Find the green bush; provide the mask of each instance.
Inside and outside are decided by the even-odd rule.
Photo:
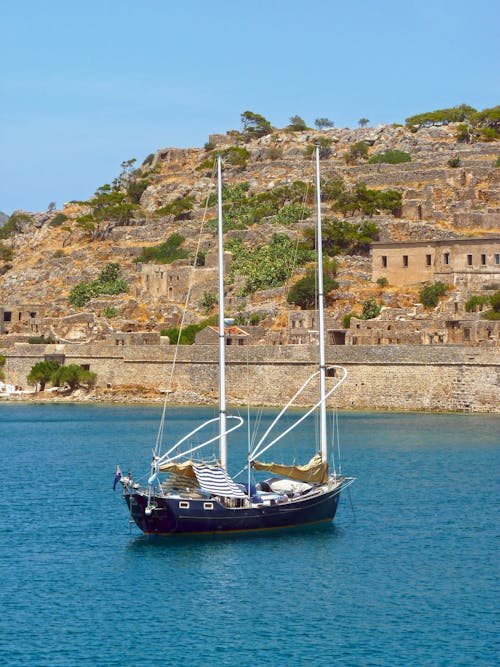
[[[356,313],[351,312],[343,316],[342,323],[343,328],[347,329],[350,328],[350,324],[352,317],[357,317]]]
[[[0,354],[0,380],[4,381],[3,380],[5,379],[5,375],[3,370],[3,366],[4,366],[6,362],[6,358],[4,355]]]
[[[106,318],[114,318],[118,316],[119,315],[119,311],[115,308],[111,306],[107,306],[103,311],[102,315]]]
[[[240,239],[234,239],[225,245],[234,254],[231,266],[230,279],[234,279],[235,274],[245,277],[245,284],[241,291],[240,296],[246,296],[258,290],[267,289],[285,284],[293,273],[296,267],[314,259],[314,253],[283,234],[274,234],[268,244],[252,247],[246,247]]]
[[[332,205],[332,210],[339,211],[345,215],[350,212],[352,216],[358,211],[366,215],[371,216],[385,211],[395,216],[401,215],[402,203],[402,193],[395,190],[387,190],[383,191],[368,189],[364,183],[358,183],[353,189],[342,191]]]
[[[356,164],[357,162],[367,160],[369,147],[365,142],[361,141],[354,144],[348,151],[345,155],[345,161],[349,164]]]
[[[449,167],[454,168],[458,168],[460,165],[461,161],[459,156],[455,156],[455,157],[450,158],[447,163]]]
[[[379,277],[376,282],[379,287],[384,288],[388,286],[388,281],[386,277]]]
[[[171,344],[192,345],[195,341],[196,334],[204,328],[207,324],[203,323],[201,324],[193,324],[185,326],[182,330],[179,338],[179,327],[173,327],[161,330],[161,336],[167,336],[170,340]]]
[[[142,166],[147,166],[151,165],[154,159],[155,155],[154,153],[150,153],[144,160],[142,164]]]
[[[28,338],[28,343],[31,344],[54,344],[56,341],[54,337],[55,336],[50,335],[46,337],[43,335],[41,336],[32,336]]]
[[[171,202],[160,208],[155,211],[155,215],[164,216],[174,215],[174,220],[184,220],[190,218],[191,212],[194,207],[194,198],[191,196],[177,198]]]
[[[378,316],[380,313],[381,307],[376,303],[375,298],[371,297],[364,301],[362,305],[362,312],[361,319],[365,320],[372,319]]]
[[[13,259],[13,253],[12,249],[0,242],[0,261],[7,262]]]
[[[409,162],[411,162],[411,157],[409,153],[403,151],[397,150],[387,150],[387,151],[380,153],[374,155],[368,159],[368,163],[371,164],[385,163],[390,164],[399,164]]]
[[[200,307],[208,313],[214,306],[218,304],[218,299],[217,295],[209,291],[205,290],[202,297],[200,301]]]
[[[279,224],[288,225],[296,223],[309,217],[311,212],[307,207],[293,203],[283,206],[274,217],[273,222]]]
[[[317,280],[316,271],[312,270],[308,270],[305,276],[297,281],[289,290],[287,298],[287,302],[297,305],[302,309],[311,309],[316,306],[317,294]],[[325,297],[332,291],[338,288],[338,282],[332,278],[327,269],[323,274],[324,293]]]
[[[332,153],[331,147],[333,142],[331,138],[327,137],[319,137],[314,144],[308,144],[304,150],[305,157],[311,157],[315,152],[315,148],[317,144],[319,147],[319,153],[320,159],[326,159],[330,157]]]
[[[87,304],[93,298],[101,294],[113,295],[128,292],[128,285],[126,281],[119,277],[120,268],[118,263],[108,263],[100,273],[97,280],[90,282],[82,282],[78,284],[70,290],[69,300],[70,304],[75,307],[81,307]]]
[[[420,291],[419,295],[421,303],[423,304],[425,308],[434,308],[438,305],[439,297],[444,296],[449,288],[445,284],[440,281],[438,281],[433,284],[429,284],[423,287]]]
[[[183,236],[176,232],[169,236],[165,242],[157,246],[151,247],[146,247],[142,249],[141,255],[133,260],[137,263],[149,263],[168,264],[178,259],[184,259],[188,257],[188,252],[181,247],[185,240]]]
[[[49,224],[50,226],[54,227],[58,227],[68,220],[68,216],[63,213],[57,213],[51,220]]]
[[[474,295],[468,299],[468,300],[465,304],[465,308],[466,312],[476,312],[481,309],[483,305],[490,303],[490,298],[486,295]]]
[[[280,159],[283,157],[283,149],[279,146],[271,146],[266,149],[266,157],[271,160],[275,160]]]

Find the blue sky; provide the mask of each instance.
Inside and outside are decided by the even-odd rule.
[[[0,210],[9,214],[16,209],[43,211],[52,200],[60,207],[68,200],[89,198],[97,188],[118,174],[121,161],[135,157],[140,161],[150,153],[165,146],[203,146],[209,134],[240,128],[240,114],[247,109],[263,114],[276,127],[284,127],[295,113],[312,125],[315,118],[327,116],[339,127],[356,127],[359,117],[370,118],[371,124],[401,122],[411,114],[466,102],[479,109],[499,104],[499,3],[494,0],[453,0],[351,1],[239,0],[134,0],[63,0],[0,0],[2,35],[0,63]]]

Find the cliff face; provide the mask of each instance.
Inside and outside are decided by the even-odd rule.
[[[139,168],[134,177],[147,181],[139,206],[128,221],[104,221],[101,231],[93,238],[76,220],[90,209],[85,204],[67,204],[62,212],[67,218],[62,224],[52,225],[56,212],[33,215],[18,233],[2,243],[12,250],[12,258],[0,265],[0,307],[13,304],[44,304],[45,329],[36,332],[71,338],[72,327],[68,319],[81,311],[71,307],[67,298],[72,287],[83,281],[93,281],[107,263],[117,261],[130,292],[116,296],[102,296],[90,301],[84,309],[92,315],[90,325],[77,337],[100,338],[112,331],[153,330],[178,323],[185,289],[162,293],[149,289],[135,260],[145,247],[159,244],[175,231],[184,235],[187,253],[193,253],[198,245],[210,255],[216,235],[206,221],[200,233],[201,222],[216,216],[215,206],[207,207],[207,197],[217,189],[209,166],[202,167],[208,155],[206,149],[158,149],[152,162]],[[299,181],[313,184],[313,164],[303,151],[318,139],[330,141],[329,156],[322,160],[322,179],[343,181],[348,189],[362,183],[375,190],[395,189],[402,193],[402,207],[397,216],[377,213],[372,219],[380,228],[380,240],[424,240],[496,233],[500,231],[499,194],[498,143],[458,144],[454,125],[421,129],[416,134],[403,127],[383,126],[372,128],[294,132],[280,131],[239,146],[249,152],[240,165],[225,162],[224,177],[225,184],[248,182],[250,194],[264,192]],[[243,299],[238,296],[242,281],[236,276],[228,291],[228,315],[257,313],[271,329],[289,309],[283,288],[258,292]],[[335,307],[348,311],[356,302],[375,293],[368,260],[362,257],[345,257],[340,260],[339,276],[340,286]],[[304,228],[312,225],[312,220],[287,225],[267,219],[226,234],[227,239],[240,235],[247,244],[255,246],[267,242],[275,231],[300,239]],[[359,141],[367,144],[369,156],[389,150],[405,151],[412,161],[394,165],[346,162],[346,155]],[[415,301],[412,290],[396,288],[384,295],[385,302],[403,307]],[[178,216],[172,213],[157,211],[182,198],[190,198],[193,208]],[[187,322],[197,322],[207,314],[199,299],[188,311]],[[234,135],[212,136],[209,141],[224,150],[236,144]],[[211,289],[206,274],[198,273],[200,287]],[[108,306],[119,314],[116,318],[102,317]],[[342,217],[325,203],[324,215]],[[185,271],[178,270],[170,278],[182,282]],[[349,221],[368,218],[355,213]],[[459,166],[449,167],[450,159]]]

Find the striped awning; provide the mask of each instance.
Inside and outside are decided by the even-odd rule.
[[[229,476],[222,468],[214,466],[200,465],[194,465],[193,468],[199,483],[202,490],[215,495],[227,497],[245,497],[245,493],[242,490]]]

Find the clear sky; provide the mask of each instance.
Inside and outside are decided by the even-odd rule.
[[[370,124],[401,122],[409,115],[465,102],[481,109],[499,104],[499,34],[500,3],[496,0],[343,0],[246,0],[29,0],[0,0],[1,43],[0,71],[0,210],[9,214],[14,210],[43,211],[52,200],[60,207],[71,199],[88,199],[97,188],[119,174],[121,161],[136,157],[139,162],[156,149],[168,146],[203,146],[210,134],[240,128],[240,114],[247,109],[262,114],[276,127],[284,127],[295,113],[312,126],[316,117],[329,117],[337,127],[356,127],[360,117],[370,118]]]

